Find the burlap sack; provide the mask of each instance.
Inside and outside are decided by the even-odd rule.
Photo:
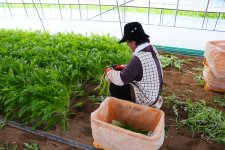
[[[102,103],[98,109],[91,114],[91,123],[92,133],[94,141],[93,145],[96,147],[105,149],[110,150],[156,150],[160,148],[163,143],[165,134],[164,129],[164,112],[160,110],[140,105],[126,101],[111,97],[107,97]],[[128,124],[137,129],[140,129],[148,131],[153,131],[152,135],[150,136],[145,135],[127,130],[110,124],[114,120],[115,120]]]
[[[221,40],[223,41],[211,41],[207,42],[205,50],[204,57],[205,57],[210,69],[213,73],[216,78],[225,78],[225,40]]]

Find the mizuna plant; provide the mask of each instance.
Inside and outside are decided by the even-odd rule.
[[[64,130],[68,123],[69,110],[70,106],[70,100],[75,97],[84,95],[85,93],[82,89],[82,85],[87,82],[98,83],[106,66],[110,64],[124,64],[129,60],[130,52],[126,46],[119,44],[117,39],[108,35],[103,36],[91,35],[89,37],[72,33],[59,33],[52,35],[47,32],[37,31],[6,30],[2,29],[0,31],[0,110],[8,119],[17,120],[23,123],[34,126],[34,128],[39,127],[47,129],[58,123]]]

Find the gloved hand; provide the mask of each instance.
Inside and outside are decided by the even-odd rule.
[[[105,74],[109,74],[107,73],[110,72],[112,69],[113,68],[109,67],[105,69],[104,72]]]
[[[125,67],[124,65],[113,65],[112,68],[118,71],[122,71]]]
[[[116,65],[115,70],[121,71],[122,70],[126,67],[122,65]]]
[[[111,67],[109,67],[104,70],[105,76],[106,81],[110,83],[111,82],[109,78],[110,72],[113,68]]]

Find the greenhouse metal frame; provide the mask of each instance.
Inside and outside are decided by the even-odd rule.
[[[202,30],[219,31],[225,32],[225,1],[221,0],[203,0],[197,2],[193,0],[171,0],[169,1],[161,0],[95,0],[0,0],[0,17],[12,18],[16,18],[39,19],[42,25],[44,31],[45,29],[45,25],[42,20],[49,20],[53,19],[62,20],[69,20],[76,21],[80,20],[85,21],[116,22],[120,23],[121,31],[122,33],[122,27],[121,23],[125,23],[130,22],[134,20],[134,18],[139,20],[142,24],[149,25],[164,26],[180,28],[186,28]]]

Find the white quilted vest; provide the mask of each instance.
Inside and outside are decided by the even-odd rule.
[[[143,71],[143,76],[141,81],[134,81],[132,84],[133,88],[134,86],[134,91],[135,95],[136,103],[147,106],[151,106],[156,100],[159,92],[160,84],[159,76],[157,68],[155,61],[152,56],[151,52],[144,52],[140,51],[139,53],[135,54],[140,60],[142,65]]]

